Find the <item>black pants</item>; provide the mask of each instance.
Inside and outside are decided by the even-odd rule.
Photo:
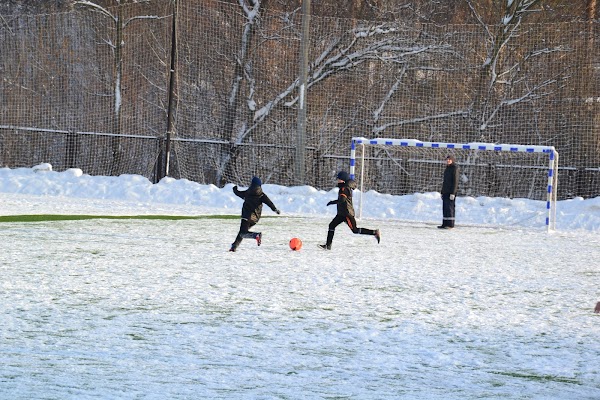
[[[241,222],[239,231],[237,236],[233,244],[232,243],[232,248],[236,249],[244,238],[256,238],[257,233],[248,231],[257,223],[246,219],[242,219]]]
[[[342,223],[345,222],[355,235],[356,234],[375,235],[375,230],[364,228],[357,228],[356,223],[355,217],[351,216],[346,216],[336,215],[329,225],[329,228],[326,245],[331,246],[335,231],[335,228]]]
[[[452,228],[454,227],[455,221],[455,200],[450,200],[450,194],[442,194],[443,206],[443,219],[442,226],[446,226]]]

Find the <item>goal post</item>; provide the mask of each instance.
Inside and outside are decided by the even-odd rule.
[[[351,142],[350,163],[350,176],[357,181],[360,192],[359,199],[358,218],[362,217],[363,197],[365,191],[374,190],[378,192],[397,195],[431,192],[439,192],[445,166],[445,156],[451,154],[455,156],[460,167],[462,180],[459,184],[459,196],[523,198],[545,202],[545,224],[548,231],[556,229],[556,211],[558,168],[558,151],[552,146],[482,143],[456,143],[430,142],[413,139],[402,139],[353,137]]]

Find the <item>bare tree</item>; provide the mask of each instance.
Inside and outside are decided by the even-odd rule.
[[[231,143],[227,154],[223,155],[218,169],[216,178],[217,182],[221,182],[223,175],[235,160],[239,152],[238,146],[253,128],[248,129],[245,125],[235,133],[234,128],[239,107],[242,105],[241,99],[242,85],[246,82],[252,82],[251,69],[251,64],[248,55],[255,29],[260,16],[261,4],[261,0],[238,0],[240,6],[246,21],[244,25],[240,39],[241,44],[238,52],[235,56],[234,76],[233,77],[225,111],[223,128],[225,133],[230,135],[231,139]]]
[[[399,29],[396,23],[374,23],[360,22],[349,28],[336,33],[330,37],[321,50],[309,64],[307,86],[308,90],[324,83],[331,78],[350,72],[368,63],[401,64],[424,53],[451,52],[449,45],[433,40],[425,40],[421,37],[407,34],[405,30]],[[255,36],[255,32],[260,21],[261,0],[238,0],[246,20],[242,31],[240,48],[235,58],[235,71],[232,81],[224,123],[225,133],[232,139],[227,154],[221,156],[217,174],[217,182],[221,182],[222,176],[231,176],[231,169],[239,153],[239,146],[251,136],[272,114],[275,109],[284,109],[293,110],[298,100],[299,78],[295,77],[285,88],[272,96],[261,101],[258,97],[264,94],[264,88],[258,86],[258,80],[253,77],[252,59],[249,58],[248,49]],[[240,113],[247,116],[244,123],[236,125],[236,118]],[[389,124],[373,129],[377,131],[381,131],[393,125]],[[242,102],[241,93],[246,93],[247,97]]]
[[[118,135],[122,135],[122,94],[123,62],[126,43],[124,37],[124,32],[127,27],[135,21],[150,19],[158,19],[163,18],[156,15],[141,15],[130,17],[125,17],[123,6],[127,1],[119,0],[114,0],[116,8],[115,12],[94,2],[86,0],[79,0],[74,3],[75,6],[80,6],[98,14],[102,17],[108,18],[114,27],[114,36],[104,38],[104,44],[110,48],[113,55],[113,90],[114,110],[113,129],[112,134],[117,135],[112,138],[113,148],[113,161],[111,175],[117,175],[122,173],[122,165],[124,161],[124,150],[122,146],[122,140]]]
[[[561,46],[520,49],[515,44],[511,49],[511,44],[518,41],[520,37],[526,36],[530,33],[523,26],[524,20],[532,13],[540,11],[537,7],[541,0],[504,0],[504,11],[499,22],[491,26],[486,23],[471,0],[466,0],[471,11],[485,32],[487,51],[484,61],[481,65],[472,103],[471,117],[477,122],[476,130],[480,132],[472,139],[491,141],[495,140],[485,133],[503,108],[513,106],[521,102],[529,102],[551,94],[553,89],[560,85],[562,80],[566,76],[559,75],[548,77],[543,74],[535,81],[530,73],[527,85],[520,85],[530,70],[527,66],[553,53],[564,53],[570,50]]]

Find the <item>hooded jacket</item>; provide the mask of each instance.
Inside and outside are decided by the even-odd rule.
[[[247,190],[239,191],[236,185],[233,189],[234,194],[243,199],[244,199],[242,210],[241,218],[246,219],[254,223],[257,223],[261,217],[262,209],[262,203],[266,204],[275,212],[277,209],[273,203],[263,191],[261,186],[253,184]]]
[[[337,202],[337,214],[345,217],[348,216],[354,217],[355,213],[353,205],[352,194],[353,189],[356,189],[357,185],[354,180],[349,179],[345,182],[340,182],[338,185],[339,189]]]

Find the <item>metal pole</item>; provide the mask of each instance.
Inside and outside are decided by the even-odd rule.
[[[164,168],[158,180],[169,175],[170,154],[171,150],[171,143],[174,127],[175,88],[176,53],[177,49],[176,31],[177,9],[177,0],[173,0],[172,32],[172,42],[171,51],[170,70],[169,93],[168,103],[167,128],[165,145],[164,164]]]
[[[557,196],[558,174],[558,169],[559,155],[557,151],[553,150],[550,154],[550,171],[548,172],[552,174],[552,176],[549,180],[549,185],[551,185],[551,193],[549,189],[548,198],[549,205],[548,210],[548,216],[549,222],[548,227],[548,231],[552,231],[556,230],[556,208]]]
[[[364,173],[365,159],[365,146],[363,142],[361,145],[361,174],[360,172],[361,177],[360,184],[360,202],[359,215],[359,219],[363,218],[362,217],[363,203],[364,187],[365,171]]]
[[[305,164],[306,130],[306,106],[308,62],[309,37],[310,19],[310,0],[302,0],[302,11],[303,15],[302,24],[302,39],[300,47],[300,66],[299,77],[300,83],[299,90],[297,131],[296,146],[296,180],[301,185],[307,183],[305,179]]]

